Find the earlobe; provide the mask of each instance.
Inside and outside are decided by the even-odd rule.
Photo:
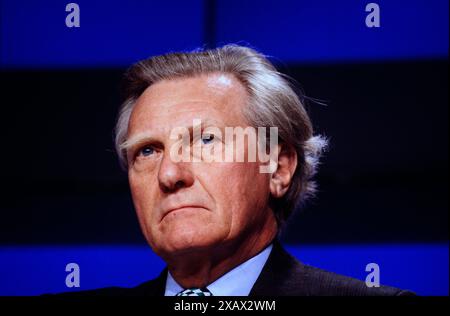
[[[278,198],[282,197],[285,194],[289,187],[284,186],[280,179],[274,178],[272,178],[270,184],[270,190],[273,197]]]
[[[297,165],[297,154],[294,148],[286,146],[285,144],[281,144],[279,147],[278,161],[277,165],[277,169],[272,173],[270,181],[270,190],[273,197],[277,198],[281,198],[288,190],[292,181],[293,176],[295,172]]]

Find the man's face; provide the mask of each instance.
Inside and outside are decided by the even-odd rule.
[[[148,242],[158,255],[179,254],[191,251],[206,249],[212,249],[216,246],[235,242],[242,237],[255,232],[267,220],[270,211],[267,207],[269,194],[269,183],[270,175],[259,172],[260,162],[174,162],[170,155],[170,148],[178,140],[170,138],[171,130],[178,127],[192,128],[193,120],[199,118],[202,122],[202,128],[207,130],[207,121],[223,131],[225,127],[250,126],[242,112],[248,100],[248,95],[241,83],[230,75],[213,74],[195,77],[161,81],[148,88],[138,99],[130,119],[128,130],[128,139],[138,138],[145,134],[145,140],[130,148],[127,153],[129,165],[128,175],[133,199],[141,227]],[[195,140],[207,145],[211,140]]]

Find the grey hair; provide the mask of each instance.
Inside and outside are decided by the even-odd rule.
[[[288,190],[282,198],[270,200],[278,222],[282,225],[297,206],[302,205],[316,193],[316,184],[313,178],[317,171],[320,157],[327,145],[327,139],[319,135],[314,136],[311,121],[304,107],[301,94],[295,92],[289,78],[278,71],[265,56],[250,48],[236,45],[225,45],[225,46],[209,50],[198,50],[191,52],[169,53],[164,55],[152,57],[132,65],[125,73],[123,91],[125,99],[120,109],[115,129],[115,147],[122,167],[126,170],[128,166],[126,152],[121,145],[126,141],[129,120],[136,101],[146,88],[159,81],[183,77],[189,77],[212,73],[222,73],[231,74],[241,82],[249,94],[249,103],[243,110],[243,114],[253,127],[278,127],[279,143],[296,152],[297,156],[297,167]]]

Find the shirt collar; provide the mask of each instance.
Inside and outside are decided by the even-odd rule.
[[[215,296],[248,296],[253,286],[260,274],[269,256],[273,246],[272,243],[264,249],[264,250],[228,272],[212,283],[207,286],[210,292]],[[184,290],[175,280],[168,271],[166,282],[165,296],[174,296],[181,291]]]

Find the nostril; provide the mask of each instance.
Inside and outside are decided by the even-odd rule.
[[[173,184],[168,184],[160,183],[160,187],[163,192],[168,193],[174,192],[184,187],[185,187],[185,182],[180,180]]]
[[[175,184],[174,189],[176,190],[181,188],[185,186],[183,181],[177,181]]]

